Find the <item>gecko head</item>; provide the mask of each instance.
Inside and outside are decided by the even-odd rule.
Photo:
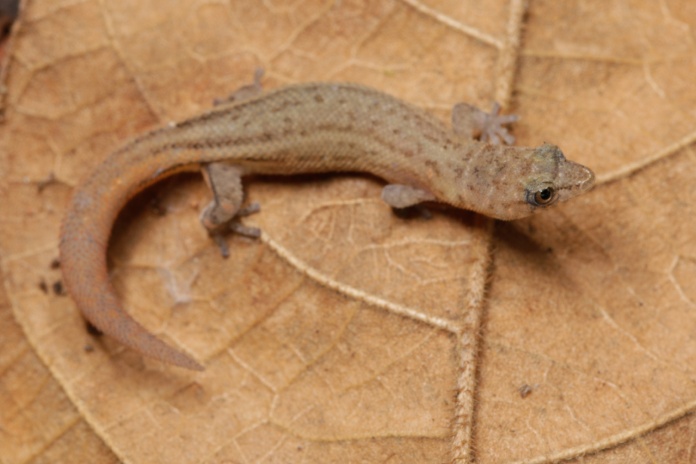
[[[455,186],[451,191],[445,191],[441,196],[455,206],[473,210],[501,220],[512,220],[527,217],[541,210],[574,197],[590,189],[594,183],[594,175],[590,169],[577,163],[568,161],[557,146],[545,144],[537,148],[505,147],[498,145],[483,145],[471,161],[472,165],[467,168],[468,176],[457,176],[462,170],[451,170],[456,175],[450,184]]]
[[[527,175],[522,175],[521,179],[524,189],[524,198],[526,214],[522,214],[518,217],[523,217],[557,203],[565,201],[589,190],[594,184],[594,173],[588,168],[580,164],[567,160],[560,149],[556,145],[544,144],[529,153]]]

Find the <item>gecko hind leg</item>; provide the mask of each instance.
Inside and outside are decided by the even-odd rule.
[[[261,94],[263,90],[261,81],[265,72],[263,68],[257,68],[255,71],[253,81],[252,83],[241,87],[228,96],[224,98],[217,99],[213,102],[215,106],[226,104],[237,103],[248,100]]]
[[[428,201],[432,201],[436,199],[434,195],[427,191],[411,186],[399,184],[388,184],[382,189],[381,197],[384,202],[391,206],[393,211],[396,215],[406,219],[415,215],[424,219],[431,219],[431,214],[427,207],[421,203]]]
[[[243,225],[239,222],[240,218],[257,212],[261,209],[257,202],[244,207],[241,206],[244,197],[241,178],[242,171],[239,167],[226,163],[211,163],[203,167],[202,171],[205,179],[213,194],[214,198],[202,211],[200,217],[201,222],[217,245],[223,257],[229,257],[229,249],[224,238],[225,233],[229,231],[252,238],[258,238],[261,234],[260,229]]]
[[[410,208],[426,201],[432,201],[436,199],[434,195],[428,191],[407,185],[397,184],[389,184],[384,187],[381,194],[381,199],[393,208],[398,209]]]
[[[470,139],[477,138],[482,141],[494,144],[499,144],[504,143],[510,145],[514,144],[515,140],[514,136],[504,126],[515,122],[519,120],[518,115],[500,115],[500,105],[495,102],[490,113],[473,106],[465,103],[459,103],[453,107],[452,114],[452,127],[455,132],[465,138]]]

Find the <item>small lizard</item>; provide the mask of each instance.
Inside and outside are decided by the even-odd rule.
[[[451,131],[429,113],[381,92],[360,85],[332,83],[314,83],[290,86],[266,93],[260,91],[261,72],[256,74],[255,83],[244,87],[211,110],[187,120],[146,133],[110,155],[76,188],[64,220],[60,245],[60,257],[65,286],[86,318],[99,330],[143,354],[187,369],[202,370],[202,364],[153,335],[123,310],[108,276],[106,249],[114,220],[127,201],[142,189],[167,176],[186,170],[201,170],[215,197],[201,214],[201,222],[227,253],[220,236],[225,228],[250,236],[259,236],[258,229],[242,226],[237,218],[259,209],[254,205],[242,209],[243,195],[241,178],[248,174],[285,175],[345,171],[371,173],[388,181],[380,196],[393,208],[405,208],[431,200],[505,220],[521,218],[586,191],[595,183],[591,169],[567,160],[557,146],[544,144],[537,148],[513,147],[473,140],[478,132],[484,140],[513,142],[511,135],[501,125],[515,121],[516,117],[489,114],[463,103],[453,107]]]

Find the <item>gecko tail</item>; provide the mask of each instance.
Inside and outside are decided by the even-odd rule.
[[[205,368],[191,357],[169,345],[151,333],[123,309],[110,282],[107,270],[105,247],[89,237],[81,227],[72,228],[69,222],[64,229],[63,238],[60,245],[61,265],[65,286],[84,316],[100,331],[142,354],[167,363],[193,370],[201,371]]]
[[[107,264],[107,248],[113,224],[119,212],[131,197],[143,188],[161,177],[195,167],[195,163],[186,162],[192,155],[185,150],[163,154],[161,159],[153,159],[148,149],[153,145],[160,147],[169,146],[171,133],[165,128],[135,140],[113,153],[74,191],[63,221],[60,243],[60,264],[65,287],[86,319],[102,332],[142,354],[164,362],[185,368],[200,371],[205,368],[188,355],[166,343],[151,333],[125,311],[110,280]],[[149,163],[141,162],[146,154]]]
[[[75,298],[78,305],[87,319],[101,331],[134,350],[155,359],[181,367],[198,371],[204,370],[203,366],[191,357],[179,350],[174,348],[151,333],[144,327],[123,310],[109,282],[101,280],[101,284],[106,286],[98,299],[98,304],[94,305],[82,298]],[[98,279],[93,279],[93,284]]]
[[[114,293],[110,291],[103,300],[98,310],[98,317],[94,317],[94,311],[84,310],[82,311],[88,318],[98,329],[125,345],[143,354],[160,361],[196,371],[201,371],[205,368],[190,356],[164,342],[149,331],[122,309]]]

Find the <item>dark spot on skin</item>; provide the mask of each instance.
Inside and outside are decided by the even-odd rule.
[[[227,118],[228,122],[233,123],[237,121],[241,116],[241,114],[237,112],[233,113],[230,113]]]
[[[42,279],[39,283],[39,288],[44,294],[48,294],[48,286],[44,280]]]
[[[325,101],[322,95],[318,94],[317,93],[314,97],[315,102],[319,103],[323,103]]]
[[[393,130],[392,128],[392,133],[395,135],[399,135],[401,133],[399,129],[398,128],[394,128]]]
[[[422,136],[427,140],[434,143],[436,143],[440,140],[438,138],[433,136],[433,135],[427,133],[423,133]]]
[[[61,281],[56,281],[52,286],[54,294],[60,296],[61,296],[65,295],[65,291],[63,285]]]
[[[60,260],[57,258],[56,258],[52,260],[50,264],[50,269],[56,269],[60,268]]]
[[[290,108],[297,107],[301,107],[303,104],[301,100],[290,99],[286,99],[281,101],[275,106],[271,106],[268,110],[268,112],[273,113],[281,113]]]
[[[456,181],[460,181],[462,180],[463,172],[464,172],[462,167],[456,167],[452,170],[455,174],[455,179]]]
[[[438,163],[432,160],[426,160],[424,164],[428,167],[432,169],[436,176],[441,176],[441,173],[439,168]]]

